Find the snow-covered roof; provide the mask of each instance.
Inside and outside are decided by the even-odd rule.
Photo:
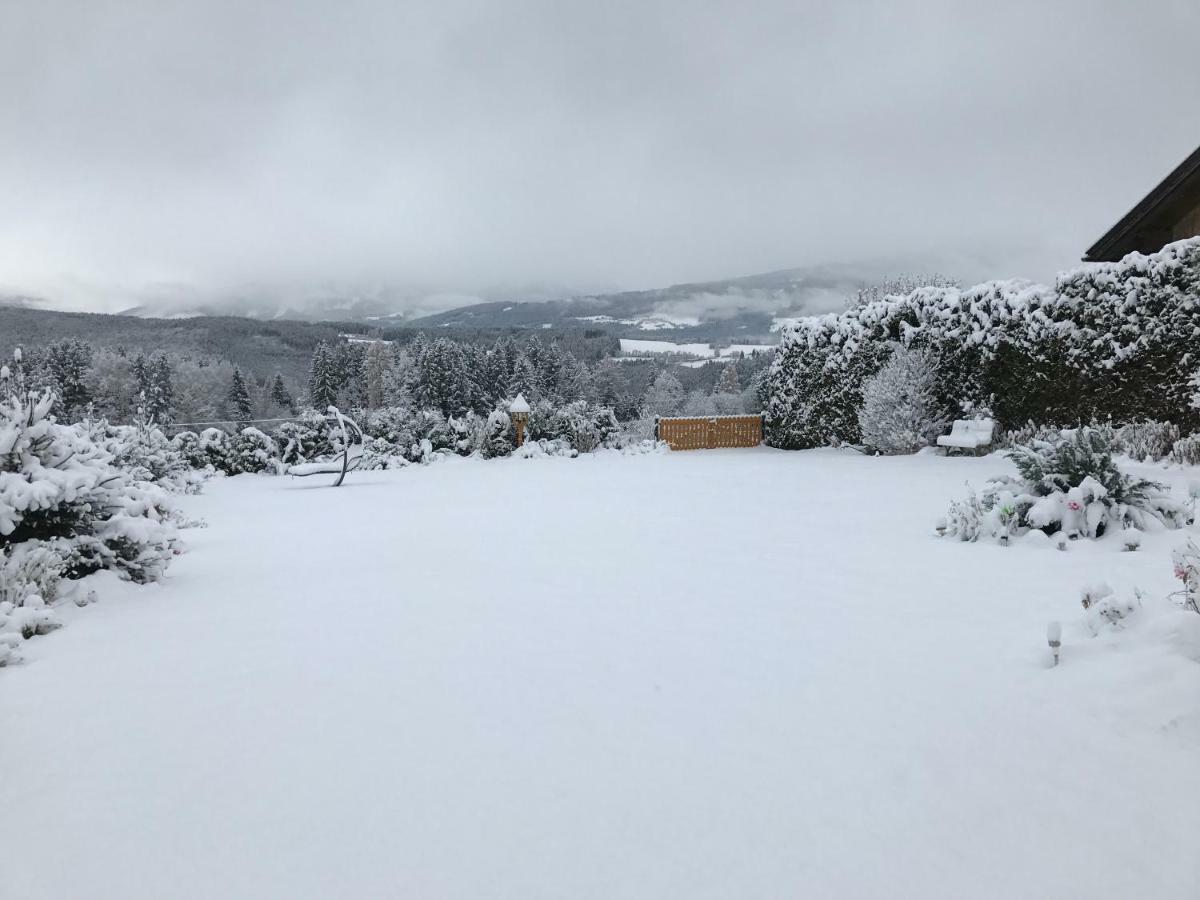
[[[521,392],[511,403],[509,409],[510,413],[529,413],[531,408]]]

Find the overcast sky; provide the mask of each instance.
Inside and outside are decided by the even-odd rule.
[[[1066,266],[1200,142],[1200,2],[994,2],[540,2],[221,2],[0,0],[0,289],[46,296],[59,305],[119,308],[130,297],[267,288],[301,292],[319,286],[469,291],[524,284],[638,288],[813,264],[887,258],[918,268],[936,264],[966,277],[1048,276]]]

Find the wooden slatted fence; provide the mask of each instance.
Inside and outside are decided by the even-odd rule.
[[[754,447],[762,442],[762,417],[758,415],[739,415],[735,416],[694,417],[675,417],[659,418],[657,425],[657,438],[669,444],[672,450],[710,449],[732,447]]]

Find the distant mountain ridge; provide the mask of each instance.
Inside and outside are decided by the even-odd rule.
[[[662,337],[679,340],[749,338],[770,339],[775,319],[842,309],[855,292],[883,276],[867,267],[829,265],[784,270],[723,280],[680,284],[658,289],[589,295],[535,302],[489,302],[469,305],[409,320],[405,325],[415,328],[467,327],[480,328],[561,328],[602,326],[624,337],[662,331]]]

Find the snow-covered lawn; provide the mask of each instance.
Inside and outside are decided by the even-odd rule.
[[[214,483],[186,506],[207,521],[159,587],[103,582],[99,606],[67,611],[68,627],[27,644],[27,663],[0,672],[4,842],[0,897],[9,898],[702,898],[1195,898],[1200,890],[1200,620],[1161,599],[1175,588],[1168,551],[1180,533],[1149,535],[1139,553],[1119,553],[1116,541],[1069,547],[949,543],[930,536],[930,523],[972,482],[1008,468],[1002,459],[870,458],[839,451],[787,453],[766,450],[465,462],[351,476],[344,487],[247,475]],[[1146,606],[1124,631],[1090,637],[1078,601],[1080,587],[1099,580],[1147,591]],[[1064,621],[1063,665],[1049,669],[1044,629],[1051,618]]]

